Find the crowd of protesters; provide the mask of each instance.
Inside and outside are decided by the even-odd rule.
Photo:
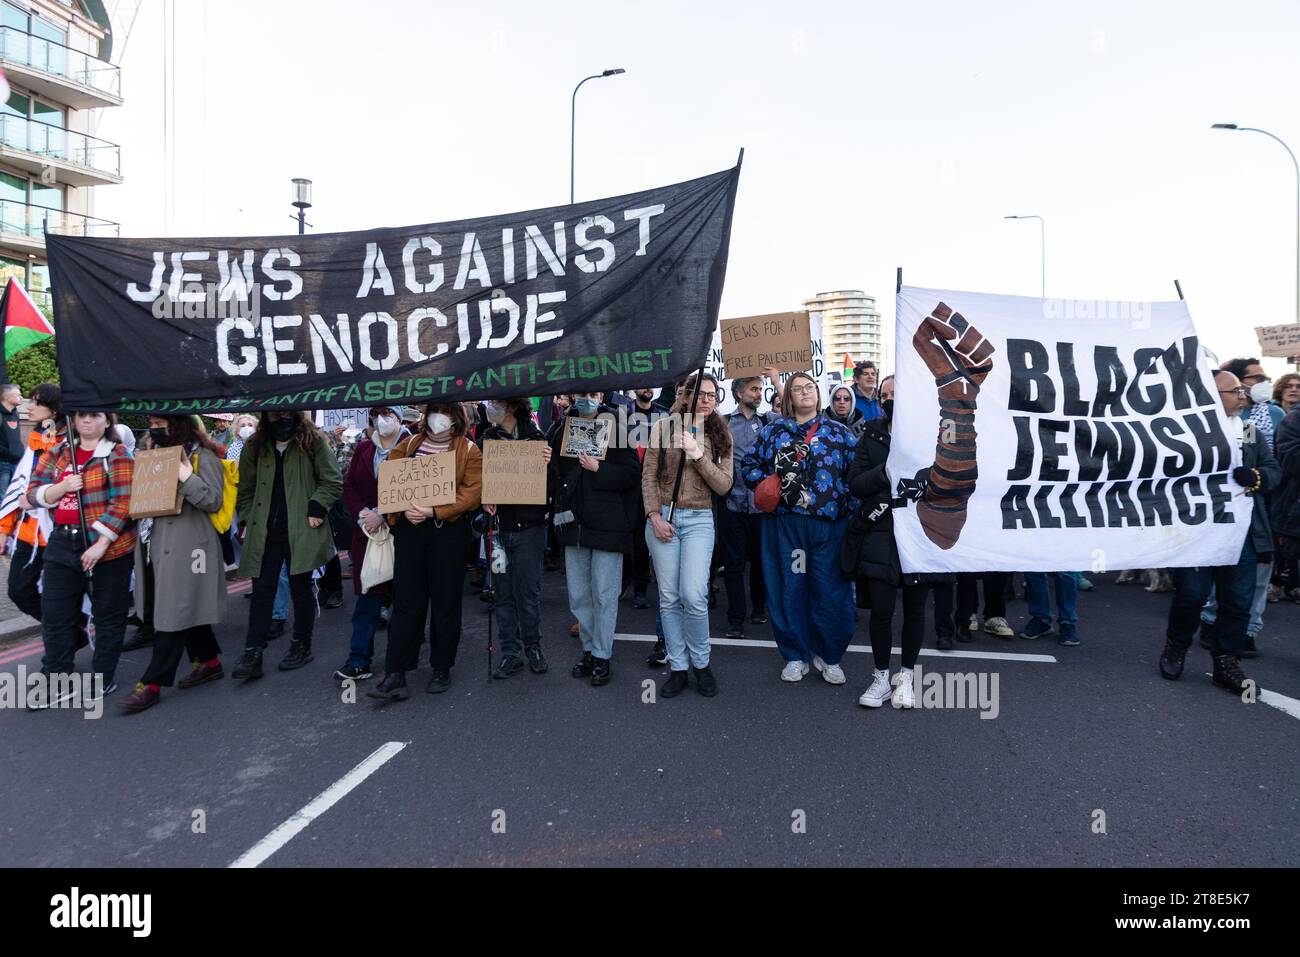
[[[151,416],[140,448],[179,448],[178,513],[134,520],[130,514],[134,437],[111,413],[64,410],[57,385],[37,386],[27,412],[35,427],[24,444],[6,418],[0,541],[11,553],[8,593],[17,608],[42,622],[44,674],[69,674],[79,649],[93,642],[93,670],[112,694],[121,651],[151,647],[151,661],[121,706],[134,713],[157,705],[164,687],[190,689],[226,676],[215,628],[230,616],[226,568],[251,581],[244,642],[230,677],[245,682],[264,678],[263,656],[293,615],[291,637],[277,670],[294,671],[313,662],[313,631],[319,613],[342,605],[340,550],[351,557],[354,600],[347,653],[333,677],[342,683],[378,679],[367,695],[388,702],[405,700],[427,638],[430,694],[449,689],[461,639],[465,579],[471,567],[495,615],[501,655],[491,677],[548,672],[540,610],[545,570],[562,568],[580,654],[570,674],[597,687],[610,683],[620,598],[631,588],[633,608],[655,607],[657,642],[647,663],[669,669],[658,693],[671,699],[693,686],[707,698],[720,691],[712,665],[709,614],[719,570],[726,601],[727,639],[744,639],[747,625],[770,623],[787,683],[816,672],[831,685],[849,680],[842,663],[863,608],[874,667],[860,705],[914,707],[913,674],[932,607],[936,648],[947,651],[977,634],[1080,645],[1077,592],[1090,584],[1075,569],[1024,574],[1028,616],[1018,630],[1007,620],[1011,573],[911,574],[901,572],[886,468],[894,420],[894,382],[866,361],[823,402],[819,384],[806,373],[740,378],[729,383],[735,410],[724,417],[722,384],[706,373],[626,396],[599,393],[371,408],[364,428],[321,431],[303,411],[230,416],[208,429],[196,415]],[[1172,569],[1173,594],[1159,673],[1177,680],[1196,637],[1212,654],[1214,683],[1240,693],[1268,602],[1300,601],[1300,373],[1270,381],[1257,359],[1234,359],[1213,373],[1218,395],[1243,453],[1232,478],[1256,504],[1239,561],[1222,567]],[[547,468],[546,505],[495,505],[481,501],[485,441],[538,442]],[[440,452],[453,454],[456,480],[454,503],[381,514],[378,505],[381,464]],[[611,422],[612,436],[603,450],[568,454],[569,419]],[[370,549],[392,548],[389,573],[378,583],[362,583],[361,564]],[[893,619],[901,607],[901,666],[890,675]],[[23,398],[15,386],[4,386],[0,411],[12,418]],[[388,628],[382,673],[376,671],[375,635]],[[191,669],[177,681],[183,655]],[[127,642],[128,621],[141,626]]]

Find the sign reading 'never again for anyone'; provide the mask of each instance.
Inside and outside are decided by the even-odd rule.
[[[386,460],[379,465],[377,510],[382,514],[404,511],[411,508],[432,507],[452,504],[456,501],[455,464],[455,453],[450,451],[393,460]]]
[[[700,367],[718,319],[739,166],[727,171],[676,185],[600,201],[434,225],[276,238],[129,239],[48,236],[63,395],[71,407],[161,413],[347,407],[628,388],[671,380]]]
[[[1064,303],[1060,301],[903,287],[897,298],[897,390],[888,472],[894,497],[894,525],[903,571],[1071,571],[1236,564],[1255,504],[1230,477],[1242,456],[1236,430],[1226,416],[1185,303]],[[1069,314],[1091,316],[1087,323],[1063,320]]]

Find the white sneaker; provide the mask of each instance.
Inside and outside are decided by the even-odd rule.
[[[1014,637],[1014,632],[1004,617],[995,617],[989,619],[985,622],[984,629],[986,633],[1000,637]]]
[[[913,683],[914,675],[910,669],[902,669],[893,677],[894,689],[892,695],[892,704],[894,708],[905,708],[912,709],[915,705],[915,696]]]
[[[788,661],[781,674],[781,680],[789,682],[796,682],[801,680],[809,671],[809,667],[807,663],[800,661]]]
[[[885,701],[891,698],[891,685],[889,671],[885,670],[873,670],[873,680],[871,686],[859,697],[859,704],[865,707],[877,708],[882,706]]]
[[[828,683],[836,685],[841,685],[847,682],[847,678],[840,665],[827,665],[819,656],[814,656],[812,664],[821,674],[824,680]]]
[[[968,628],[969,632],[976,632],[979,630],[980,626],[978,613],[973,613],[970,617]]]

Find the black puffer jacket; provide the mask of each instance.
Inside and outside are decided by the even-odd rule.
[[[891,585],[937,584],[955,581],[955,575],[939,573],[903,574],[893,531],[890,482],[886,470],[890,441],[887,419],[878,419],[865,422],[847,478],[850,490],[861,503],[844,535],[846,550],[858,549],[854,576],[882,581]]]
[[[543,505],[501,505],[496,509],[501,531],[514,531],[543,525],[547,519],[547,507]],[[480,446],[488,440],[527,441],[545,442],[546,438],[530,417],[517,422],[517,435],[513,435],[496,425],[487,425],[483,430],[480,437]]]
[[[1287,538],[1300,539],[1300,405],[1288,413],[1276,430],[1274,443],[1277,461],[1281,470],[1281,481],[1271,496],[1271,506],[1270,515],[1273,533]]]
[[[552,517],[561,517],[567,512],[572,512],[574,520],[555,527],[562,545],[631,554],[633,531],[640,515],[639,500],[641,481],[641,464],[636,452],[617,433],[617,424],[612,424],[611,441],[605,458],[594,473],[582,468],[577,458],[567,458],[560,455],[564,434],[562,421],[549,437],[552,456],[550,472]],[[609,406],[601,406],[596,415],[615,414]],[[577,415],[576,410],[571,410],[569,416]]]

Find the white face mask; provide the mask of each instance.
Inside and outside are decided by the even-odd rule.
[[[253,434],[255,430],[254,427],[249,426],[245,426],[239,429],[238,434],[241,440],[247,441]]]
[[[446,414],[438,412],[427,415],[427,422],[429,430],[433,435],[444,433],[450,430],[452,426],[452,420]]]
[[[493,424],[499,424],[505,417],[507,409],[505,402],[489,401],[485,403],[485,411],[488,421]]]
[[[398,432],[399,422],[396,417],[388,415],[379,415],[376,420],[376,429],[380,436],[387,438]]]
[[[1250,396],[1253,402],[1257,404],[1266,404],[1271,400],[1272,394],[1272,383],[1268,381],[1261,381],[1250,388]]]

